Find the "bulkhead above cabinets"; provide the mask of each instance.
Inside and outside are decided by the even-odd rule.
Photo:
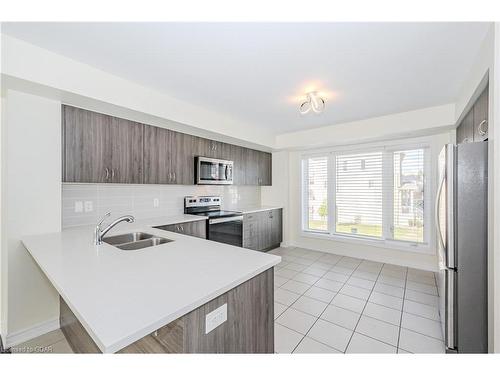
[[[63,104],[62,111],[63,152],[62,159],[62,169],[63,182],[96,183],[170,184],[193,185],[195,181],[195,156],[201,156],[234,161],[233,181],[235,185],[247,185],[264,186],[272,184],[272,155],[269,153],[165,129],[69,106]]]

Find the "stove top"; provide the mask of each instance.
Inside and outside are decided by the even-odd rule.
[[[210,218],[219,217],[228,217],[241,215],[243,213],[236,211],[216,210],[212,211],[209,211],[192,213],[192,214],[201,216],[205,216]]]

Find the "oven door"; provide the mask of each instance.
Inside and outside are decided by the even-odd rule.
[[[243,231],[243,216],[233,216],[231,217],[219,218],[215,218],[209,219],[208,232],[208,240],[224,243],[236,246],[242,247]]]

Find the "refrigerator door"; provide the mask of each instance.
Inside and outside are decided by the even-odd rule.
[[[488,349],[488,190],[488,142],[476,142],[457,145],[456,181],[456,244],[457,252],[456,263],[457,267],[456,280],[457,340],[459,353],[486,353]]]
[[[456,303],[454,295],[450,295],[452,288],[454,293],[456,283],[455,270],[456,263],[455,244],[455,186],[456,164],[456,147],[451,144],[447,144],[442,150],[439,156],[438,163],[438,171],[439,175],[437,195],[435,201],[435,221],[438,240],[438,265],[439,271],[437,275],[437,279],[439,298],[439,310],[443,336],[447,348],[454,349],[456,344],[455,340],[456,336]]]

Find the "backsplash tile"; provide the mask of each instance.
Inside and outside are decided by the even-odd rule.
[[[75,226],[95,224],[105,213],[111,211],[113,217],[131,213],[138,219],[162,216],[170,216],[183,213],[183,197],[190,195],[220,195],[222,199],[222,206],[226,209],[236,209],[260,205],[261,201],[260,187],[252,186],[160,185],[94,184],[62,183],[62,227],[66,228]],[[75,204],[78,200],[83,203],[84,209],[81,213],[75,213]],[[85,202],[91,202],[93,210],[85,213]],[[159,207],[154,207],[154,199],[158,199]]]

